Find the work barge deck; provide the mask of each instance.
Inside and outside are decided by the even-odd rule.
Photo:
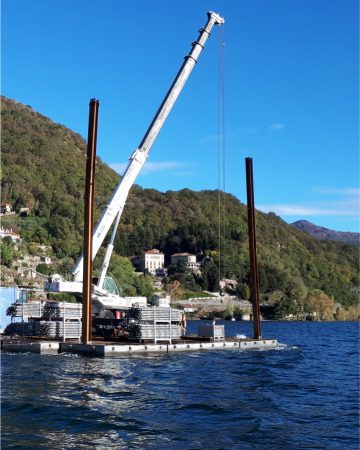
[[[221,341],[214,341],[195,339],[185,339],[187,338],[169,343],[148,343],[108,341],[94,340],[86,344],[78,342],[77,340],[62,342],[50,340],[45,340],[37,341],[33,339],[2,339],[1,344],[2,352],[23,353],[52,354],[50,355],[69,353],[94,357],[104,357],[138,355],[154,354],[159,353],[163,354],[168,353],[200,351],[213,350],[244,350],[273,349],[278,346],[277,340],[271,339],[243,339],[227,338]]]

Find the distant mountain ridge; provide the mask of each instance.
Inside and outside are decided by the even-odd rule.
[[[290,224],[298,229],[307,233],[314,237],[324,240],[328,240],[339,241],[352,245],[360,246],[360,233],[354,232],[342,232],[329,229],[324,227],[318,226],[308,221],[304,220],[300,220]]]

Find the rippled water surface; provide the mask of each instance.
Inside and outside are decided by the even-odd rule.
[[[97,359],[68,355],[44,356],[29,354],[2,354],[2,449],[148,449],[359,449],[359,325],[355,323],[300,323],[262,322],[263,337],[277,338],[283,345],[277,350],[250,351],[230,350]],[[226,322],[226,335],[231,336],[238,334],[252,335],[252,323]],[[199,322],[194,321],[188,325],[195,331]]]

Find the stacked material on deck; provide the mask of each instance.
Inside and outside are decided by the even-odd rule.
[[[44,302],[38,301],[27,303],[13,303],[7,310],[7,315],[14,317],[33,318],[38,318],[42,317],[43,307]]]
[[[56,339],[63,338],[64,334],[64,323],[60,321],[45,321],[38,320],[19,323],[12,323],[6,327],[5,333],[11,335],[29,336],[36,337],[51,338]],[[77,321],[65,321],[65,334],[66,338],[78,338],[81,334],[81,322]]]
[[[26,322],[10,324],[5,330],[5,334],[15,334],[27,336],[54,338],[64,338],[64,323],[65,325],[65,338],[80,338],[81,332],[82,304],[78,303],[39,301],[34,301],[27,303],[14,303],[8,309],[7,314],[13,317],[22,317]]]
[[[156,323],[156,329],[154,334],[154,325],[151,323],[130,323],[127,330],[129,332],[131,337],[141,340],[154,340],[155,335],[155,340],[163,340],[180,339],[182,335],[182,329],[179,325],[175,324],[170,326],[170,324],[162,324]]]
[[[158,322],[169,322],[169,320],[176,323],[181,322],[182,318],[182,311],[178,309],[171,308],[165,307],[159,307],[153,306],[155,307],[136,308],[132,308],[128,310],[128,319],[136,319],[142,321],[154,321],[154,318]]]
[[[82,315],[82,303],[56,302],[45,302],[43,313],[43,317],[49,318],[63,318],[65,313],[66,319],[81,319]]]
[[[63,318],[65,308],[65,317],[68,319],[80,319],[82,315],[82,303],[57,302],[37,301],[26,303],[13,303],[8,309],[7,314],[13,317],[34,318]]]
[[[128,316],[129,322],[127,330],[132,338],[138,339],[140,341],[147,340],[160,341],[165,340],[170,341],[173,339],[179,339],[184,334],[184,330],[182,320],[182,312],[176,309],[163,307],[148,307],[146,308],[131,308],[128,312]]]

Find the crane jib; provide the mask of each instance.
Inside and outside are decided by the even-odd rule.
[[[192,44],[192,48],[190,52],[185,58],[183,63],[154,118],[144,136],[139,146],[133,153],[130,158],[128,165],[108,205],[105,209],[94,232],[92,254],[94,259],[116,217],[118,223],[130,189],[147,158],[149,151],[180,93],[199,57],[214,25],[220,25],[224,23],[224,19],[217,14],[210,11],[208,14],[208,20],[204,28],[199,30],[200,33],[198,39]],[[73,272],[75,281],[81,281],[83,274],[83,256],[81,256]],[[104,261],[102,272],[100,279],[104,279],[104,274],[106,273],[108,262]],[[109,260],[108,253],[106,259]],[[113,245],[111,241],[109,245]]]

